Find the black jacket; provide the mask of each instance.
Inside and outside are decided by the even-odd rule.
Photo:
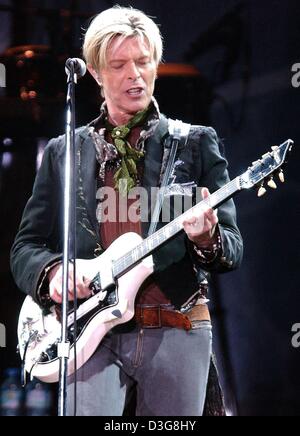
[[[62,199],[65,143],[63,135],[50,141],[45,151],[41,167],[37,175],[32,194],[24,211],[20,227],[11,252],[11,267],[14,278],[19,288],[39,302],[38,289],[47,267],[62,258],[62,220],[63,210]],[[181,306],[198,288],[198,280],[195,268],[215,272],[226,272],[234,269],[241,263],[243,247],[241,236],[236,224],[236,213],[233,201],[229,200],[218,208],[219,228],[222,240],[223,251],[211,265],[204,267],[197,255],[193,254],[192,245],[183,232],[158,250],[154,255],[155,270],[153,278],[176,307]],[[101,244],[99,233],[99,225],[96,218],[96,192],[97,164],[94,144],[89,132],[89,127],[85,126],[76,130],[76,152],[78,161],[77,214],[77,257],[87,259],[99,254],[97,250]],[[217,135],[211,127],[193,126],[186,147],[179,149],[177,159],[183,162],[176,168],[176,183],[183,184],[194,182],[199,186],[207,186],[212,193],[229,181],[226,159],[220,155]],[[142,185],[147,189],[158,185],[161,173],[164,140],[168,134],[166,119],[162,115],[160,123],[153,136],[147,140],[145,146],[144,175]],[[144,225],[143,232],[145,237],[149,225]]]

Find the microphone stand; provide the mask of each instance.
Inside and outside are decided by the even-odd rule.
[[[66,145],[65,162],[64,201],[64,232],[63,255],[63,277],[62,300],[62,323],[61,340],[58,346],[58,356],[60,360],[59,385],[58,398],[58,416],[66,416],[68,363],[70,352],[70,343],[68,339],[68,313],[69,305],[68,301],[69,279],[69,264],[71,259],[70,255],[73,254],[72,258],[75,260],[75,239],[76,233],[71,234],[72,219],[75,228],[76,225],[76,200],[75,193],[76,188],[75,165],[76,160],[75,145],[75,86],[77,83],[78,76],[76,72],[74,64],[70,62],[67,73],[68,77],[67,81],[68,87],[66,105],[66,130],[65,141]],[[73,235],[74,241],[72,245],[73,253],[71,253],[71,239]]]

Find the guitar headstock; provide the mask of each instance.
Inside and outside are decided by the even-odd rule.
[[[265,181],[267,181],[267,185],[272,189],[276,189],[276,184],[274,180],[274,175],[278,174],[279,178],[282,183],[284,182],[284,175],[282,167],[286,162],[288,153],[290,152],[295,142],[289,139],[279,146],[274,146],[271,151],[263,155],[262,158],[252,164],[248,169],[240,178],[240,185],[241,189],[249,189],[256,186],[259,186],[258,196],[261,197],[266,193],[266,189],[264,186]]]

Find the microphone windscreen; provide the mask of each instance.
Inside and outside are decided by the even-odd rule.
[[[87,68],[85,63],[82,59],[78,58],[70,58],[66,60],[65,68],[66,74],[70,74],[69,73],[72,67],[74,68],[74,73],[77,74],[78,78],[82,77],[86,74]]]

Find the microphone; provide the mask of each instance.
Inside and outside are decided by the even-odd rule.
[[[79,78],[83,77],[86,73],[87,69],[85,62],[82,59],[78,58],[68,58],[65,64],[65,71],[68,77],[72,68],[74,69],[74,74],[77,74],[78,79]]]

